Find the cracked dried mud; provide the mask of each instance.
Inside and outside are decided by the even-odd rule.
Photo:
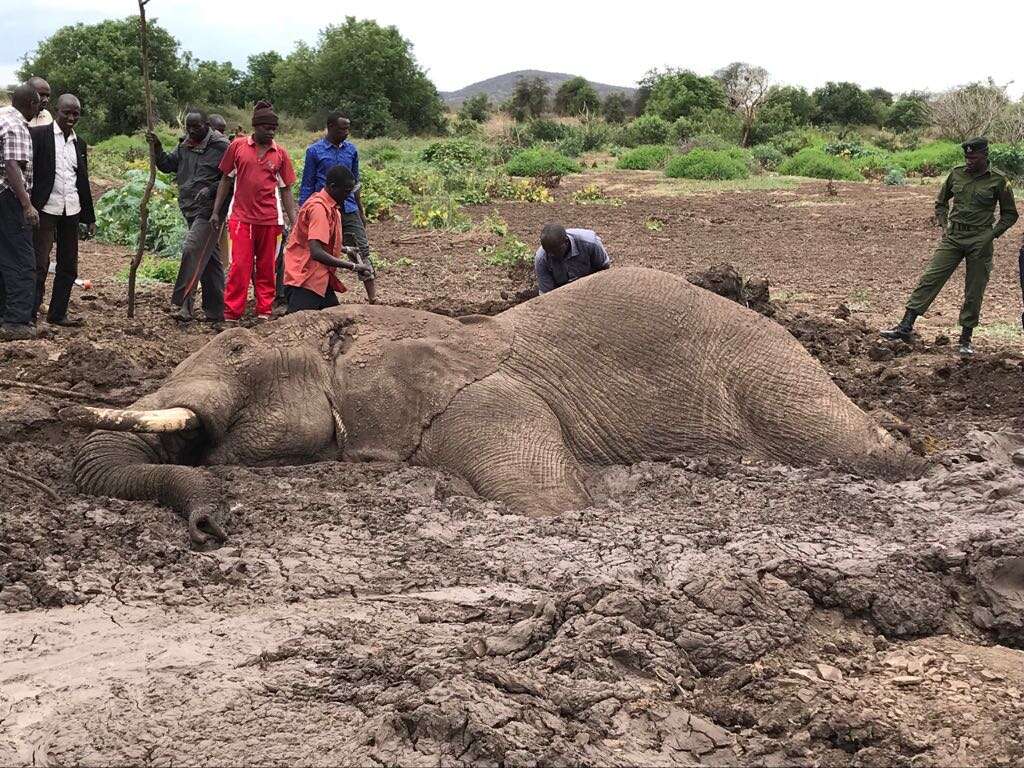
[[[592,479],[593,508],[534,520],[472,496],[461,482],[436,471],[395,464],[320,464],[271,468],[216,467],[228,490],[230,543],[210,552],[191,551],[183,522],[161,506],[76,495],[68,466],[84,433],[60,424],[55,411],[69,401],[29,390],[0,387],[0,461],[61,493],[58,505],[31,486],[3,480],[0,506],[0,764],[599,765],[883,766],[1024,765],[1024,473],[1013,458],[1024,446],[1024,393],[1019,340],[980,333],[977,359],[963,364],[937,336],[949,333],[961,288],[953,282],[913,345],[878,343],[877,327],[894,318],[934,239],[926,224],[931,189],[839,184],[838,204],[823,207],[824,184],[777,190],[660,198],[643,174],[601,177],[625,205],[576,207],[568,202],[582,179],[567,179],[553,205],[500,205],[519,238],[532,241],[541,221],[556,219],[598,229],[618,263],[651,266],[684,275],[727,261],[748,278],[769,278],[774,302],[763,306],[815,355],[849,395],[927,460],[924,476],[897,482],[851,476],[834,467],[793,468],[683,456],[669,462],[604,468]],[[121,251],[87,243],[81,272],[97,286],[75,300],[88,325],[37,342],[0,344],[0,378],[48,385],[127,402],[154,389],[177,362],[213,336],[208,326],[179,328],[165,315],[166,286],[143,286],[138,320],[126,321]],[[418,232],[395,220],[370,227],[371,242],[392,261],[405,257],[415,264],[382,272],[377,291],[385,302],[455,313],[494,312],[529,295],[529,278],[487,266],[475,251],[488,236]],[[1009,324],[1017,313],[1011,242],[1000,242],[984,322]],[[656,213],[667,225],[646,233],[643,222]]]

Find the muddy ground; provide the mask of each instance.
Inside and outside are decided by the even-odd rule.
[[[63,498],[55,503],[34,487],[3,479],[0,494],[0,764],[529,765],[1024,765],[1024,477],[1013,456],[1024,447],[1024,394],[1013,239],[1000,242],[976,360],[961,364],[948,343],[961,291],[959,274],[912,345],[877,343],[876,327],[895,318],[936,237],[927,224],[933,189],[841,184],[835,198],[819,183],[790,190],[666,196],[654,177],[636,173],[599,176],[622,206],[571,206],[571,192],[594,177],[567,179],[552,205],[507,204],[496,207],[525,241],[549,218],[598,229],[618,264],[642,264],[685,275],[721,261],[771,282],[774,315],[822,362],[844,390],[929,460],[923,478],[897,483],[852,477],[824,467],[798,469],[692,458],[608,469],[593,479],[595,507],[541,521],[509,514],[501,505],[461,495],[460,485],[437,471],[388,464],[216,469],[229,485],[231,542],[214,552],[191,552],[181,520],[156,505],[78,496],[70,481],[69,463],[83,435],[55,418],[63,398],[0,385],[0,463],[41,480]],[[137,320],[126,320],[121,251],[88,243],[80,272],[96,285],[74,301],[89,325],[35,343],[0,344],[0,379],[49,385],[124,404],[154,389],[176,363],[214,334],[208,325],[181,329],[165,316],[168,287],[144,286]],[[425,233],[393,220],[370,227],[373,246],[394,265],[380,273],[379,292],[385,302],[455,313],[495,311],[528,294],[528,277],[483,264],[484,233]]]

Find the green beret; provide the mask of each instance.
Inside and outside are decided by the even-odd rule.
[[[964,142],[962,146],[964,153],[977,152],[987,152],[989,147],[987,138],[982,137],[976,137]]]

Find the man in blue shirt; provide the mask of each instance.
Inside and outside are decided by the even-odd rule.
[[[360,180],[358,151],[355,145],[347,140],[350,132],[350,120],[339,112],[332,112],[327,116],[325,137],[307,147],[303,173],[300,187],[299,202],[300,207],[314,194],[324,189],[327,172],[334,166],[341,165],[349,169],[356,180],[355,190],[344,200],[342,208],[343,245],[358,248],[361,263],[371,266],[370,251],[365,224],[365,215],[360,194]],[[373,303],[375,296],[374,276],[372,272],[362,277],[369,301]]]
[[[543,294],[598,271],[606,270],[610,265],[610,259],[601,240],[594,231],[585,229],[565,229],[561,224],[548,224],[542,229],[541,246],[535,257],[535,271],[538,283],[539,293]]]

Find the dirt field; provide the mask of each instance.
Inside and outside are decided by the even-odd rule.
[[[518,237],[532,243],[546,219],[598,229],[615,261],[685,274],[727,261],[746,276],[770,279],[775,315],[826,367],[845,392],[930,459],[924,478],[896,483],[850,477],[825,468],[796,469],[693,457],[609,469],[594,481],[595,507],[538,521],[510,514],[499,504],[462,496],[452,479],[431,470],[387,464],[215,469],[230,487],[230,543],[214,552],[191,552],[183,522],[157,505],[78,496],[70,482],[70,462],[84,433],[61,425],[55,412],[69,400],[0,386],[0,464],[40,479],[65,499],[57,504],[31,486],[4,479],[0,493],[0,764],[505,765],[1024,766],[1024,517],[1024,475],[1012,458],[1024,445],[1024,398],[1016,259],[1019,230],[1000,240],[975,360],[962,364],[952,352],[963,274],[958,273],[911,345],[878,343],[877,327],[894,322],[937,236],[928,224],[933,188],[845,184],[831,197],[820,182],[788,189],[672,195],[654,175],[607,173],[597,179],[623,205],[572,206],[571,192],[596,177],[566,179],[553,205],[498,204]],[[144,286],[137,320],[125,319],[124,252],[87,243],[80,272],[96,285],[74,299],[89,325],[39,342],[0,344],[0,379],[46,384],[125,404],[154,389],[177,362],[213,336],[205,324],[181,330],[165,314],[168,286]],[[486,266],[477,251],[489,235],[422,232],[393,220],[370,227],[373,247],[392,264],[377,281],[383,302],[453,313],[494,312],[528,295],[529,277]]]

